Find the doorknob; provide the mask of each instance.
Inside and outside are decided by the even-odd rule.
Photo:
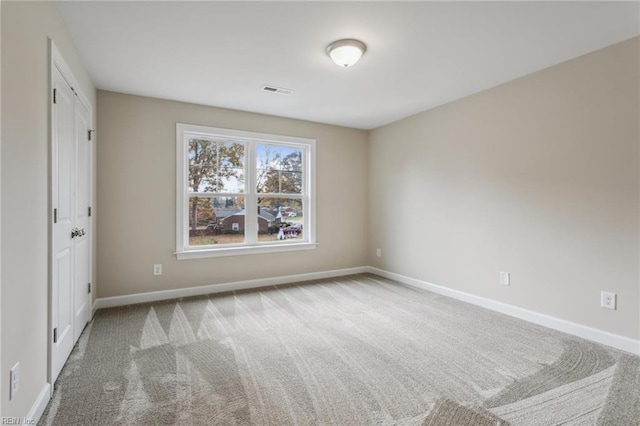
[[[76,237],[83,236],[87,233],[86,232],[84,228],[81,229],[75,228],[71,230],[71,237],[72,239]]]

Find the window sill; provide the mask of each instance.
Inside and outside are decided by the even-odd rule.
[[[270,253],[285,252],[306,250],[315,249],[319,243],[310,243],[286,243],[279,245],[268,245],[250,246],[234,247],[199,249],[186,250],[175,253],[177,260],[184,260],[243,255],[260,254]]]

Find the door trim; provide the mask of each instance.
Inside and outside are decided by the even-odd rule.
[[[54,114],[53,107],[54,69],[58,70],[75,93],[78,99],[88,111],[90,128],[94,128],[93,117],[94,113],[92,104],[84,93],[66,61],[52,39],[48,38],[48,119],[48,240],[48,288],[47,343],[47,379],[49,386],[49,399],[53,394],[54,387],[52,350],[53,344],[53,307],[52,290],[53,278],[52,274],[53,256],[54,252],[53,247],[53,187],[53,136]],[[89,277],[93,277],[93,259],[94,229],[92,216],[89,222],[89,234],[91,238],[89,246]],[[89,200],[93,200],[94,169],[93,150],[93,142],[90,146]],[[95,285],[91,293],[87,293],[87,306],[92,307],[92,297],[95,290]],[[91,312],[88,320],[91,321]]]

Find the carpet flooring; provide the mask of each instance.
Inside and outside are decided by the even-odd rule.
[[[48,425],[140,425],[153,424],[204,425],[640,425],[640,357],[632,355],[429,292],[415,289],[373,275],[365,274],[318,281],[100,310],[85,330],[56,383],[54,395],[39,424]]]

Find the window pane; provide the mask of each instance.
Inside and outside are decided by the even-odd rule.
[[[282,171],[280,174],[280,192],[290,194],[302,194],[302,172],[296,172]]]
[[[245,243],[244,234],[244,197],[193,197],[189,197],[189,246],[197,246],[227,244]]]
[[[243,144],[234,142],[226,142],[207,139],[191,138],[188,145],[188,164],[189,168],[188,185],[189,192],[213,192],[244,193],[244,184],[245,178],[244,173],[245,149]]]
[[[301,199],[285,198],[262,197],[258,199],[258,242],[299,242],[304,241],[303,232],[303,207]]]
[[[256,144],[257,164],[257,178],[256,187],[258,193],[281,193],[302,194],[302,149],[298,148],[273,145]]]
[[[221,172],[219,176],[218,184],[217,188],[221,188],[215,192],[237,193],[244,193],[244,168],[229,168],[225,167],[221,168]]]

